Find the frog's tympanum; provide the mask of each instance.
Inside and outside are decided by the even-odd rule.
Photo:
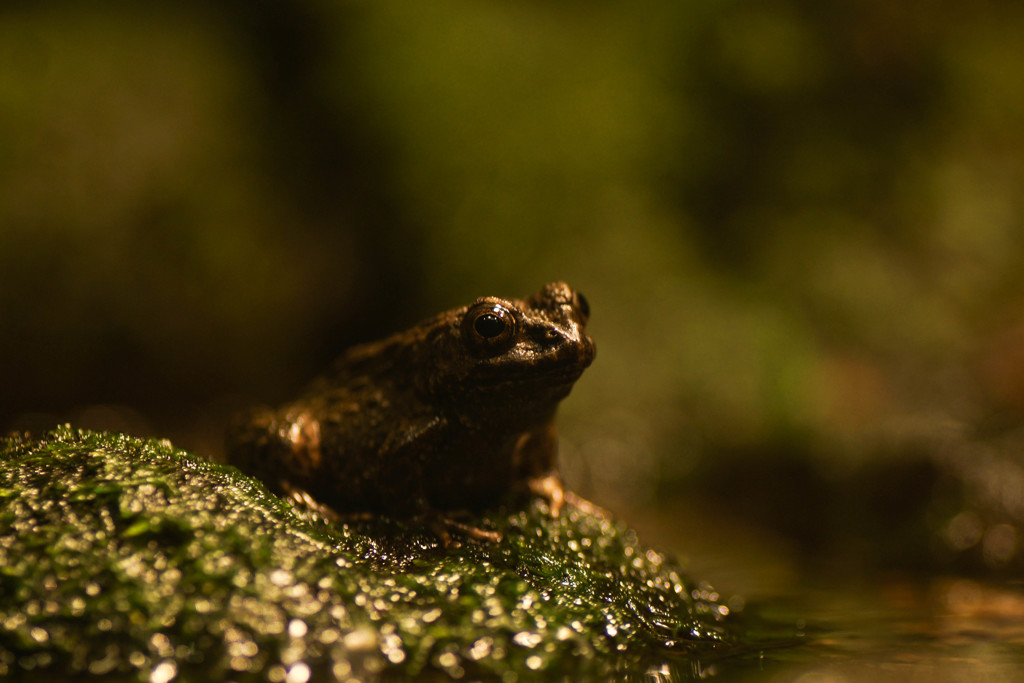
[[[276,410],[259,409],[229,430],[228,461],[303,504],[339,514],[380,512],[405,517],[422,516],[471,533],[440,513],[491,507],[519,488],[548,497],[555,515],[565,498],[557,470],[553,420],[556,408],[594,357],[596,346],[584,330],[589,312],[585,298],[563,283],[551,283],[536,294],[521,300],[484,297],[468,306],[445,312],[389,338],[349,349],[326,376],[315,381],[301,398]]]

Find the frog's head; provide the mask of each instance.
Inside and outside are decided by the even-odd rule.
[[[454,311],[445,351],[438,360],[439,380],[450,384],[447,388],[437,387],[447,394],[457,393],[459,401],[480,400],[490,404],[497,400],[516,411],[515,404],[529,403],[538,410],[549,410],[568,394],[573,384],[595,357],[595,344],[584,330],[590,312],[586,299],[567,285],[559,282],[545,285],[540,292],[520,301],[485,296],[466,308]]]

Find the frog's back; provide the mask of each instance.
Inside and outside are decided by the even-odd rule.
[[[313,381],[298,399],[275,410],[264,408],[248,412],[229,429],[227,454],[229,462],[265,481],[276,493],[288,494],[303,490],[340,512],[396,508],[395,502],[380,487],[380,482],[400,482],[405,463],[393,457],[394,445],[409,440],[410,425],[429,424],[435,419],[430,404],[418,398],[415,366],[423,364],[409,357],[409,348],[393,338],[380,342],[354,347],[339,359],[328,374]]]

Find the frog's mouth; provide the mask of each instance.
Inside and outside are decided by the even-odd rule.
[[[571,387],[593,361],[595,354],[595,344],[591,343],[563,347],[512,361],[507,359],[495,358],[491,362],[478,366],[473,381],[479,385],[491,387],[504,385],[514,387],[522,387],[533,385],[540,387]]]

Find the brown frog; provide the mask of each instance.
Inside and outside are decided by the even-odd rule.
[[[403,517],[424,516],[447,543],[446,527],[480,538],[495,540],[498,535],[456,523],[442,512],[481,509],[497,503],[510,492],[524,488],[547,497],[556,516],[565,496],[556,466],[556,441],[552,424],[556,408],[594,357],[596,346],[584,330],[590,310],[584,297],[564,283],[550,283],[530,297],[518,301],[485,296],[470,305],[448,311],[383,340],[350,348],[327,375],[314,381],[301,398],[278,409],[257,409],[235,424],[228,432],[228,461],[265,482],[274,490],[331,516],[379,512]]]

